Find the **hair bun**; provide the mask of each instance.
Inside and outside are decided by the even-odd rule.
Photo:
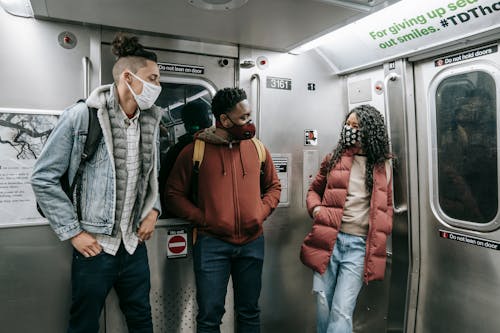
[[[147,50],[138,42],[138,37],[134,36],[130,37],[125,35],[119,32],[115,37],[112,42],[112,53],[118,58],[127,57],[131,56],[140,57],[157,62],[157,57],[155,53]]]
[[[135,36],[129,37],[121,33],[118,33],[112,42],[112,53],[118,57],[118,58],[136,55],[139,51],[143,49],[143,47],[138,41],[138,37]]]

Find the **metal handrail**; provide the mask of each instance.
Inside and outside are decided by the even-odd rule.
[[[90,59],[86,56],[82,58],[83,74],[83,94],[84,98],[88,98],[90,91]]]
[[[391,139],[390,120],[390,110],[389,106],[388,89],[388,85],[389,81],[396,81],[401,76],[395,73],[391,73],[385,77],[384,80],[384,86],[385,92],[384,96],[385,110],[386,123],[389,139],[390,140]],[[391,150],[392,148],[392,143],[391,145]]]
[[[256,105],[256,109],[255,111],[257,124],[256,128],[257,136],[258,138],[260,136],[261,120],[261,85],[260,78],[259,74],[253,74],[250,79],[251,83],[252,82],[256,79],[257,79],[257,86]]]
[[[388,92],[388,85],[390,81],[395,81],[402,77],[396,73],[389,73],[384,79],[384,87],[385,91],[384,98],[385,107],[386,125],[390,144],[390,148],[392,152],[391,130],[390,113],[390,108]],[[394,214],[399,215],[406,213],[408,211],[408,207],[406,203],[401,204],[396,206],[396,204],[394,201],[394,190],[392,196],[394,207]]]

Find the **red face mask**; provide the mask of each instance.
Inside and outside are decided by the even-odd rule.
[[[233,139],[238,140],[245,140],[253,138],[255,136],[256,128],[254,124],[250,121],[243,125],[236,125],[228,116],[229,120],[233,123],[233,126],[229,128],[224,127],[220,121],[216,121],[216,127],[223,129],[229,133]]]

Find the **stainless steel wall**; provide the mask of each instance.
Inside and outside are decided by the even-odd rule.
[[[2,44],[0,51],[0,65],[2,77],[2,89],[0,89],[0,107],[32,108],[41,109],[63,109],[83,97],[84,89],[84,76],[82,59],[89,56],[91,52],[91,40],[98,35],[98,31],[88,27],[59,23],[46,22],[28,18],[15,17],[6,13],[4,10],[0,10],[0,40]],[[58,45],[58,35],[65,31],[71,31],[77,38],[77,43],[74,49],[66,49]]]
[[[17,108],[61,110],[83,96],[83,86],[84,80],[82,58],[90,54],[90,42],[95,31],[85,27],[36,21],[12,16],[0,9],[0,70],[1,76],[0,97],[0,108]],[[0,331],[11,332],[64,332],[67,324],[70,301],[70,281],[71,248],[68,243],[61,243],[48,225],[1,228],[2,224],[10,222],[0,215]],[[76,35],[78,42],[75,48],[70,50],[58,46],[58,33],[70,30]]]
[[[312,271],[301,264],[299,257],[300,246],[311,226],[311,220],[305,209],[303,170],[304,151],[312,150],[317,152],[320,159],[330,151],[337,142],[342,120],[346,111],[345,86],[342,79],[333,74],[333,70],[313,51],[298,56],[252,49],[242,48],[240,52],[240,61],[251,60],[255,61],[262,56],[267,57],[267,66],[240,69],[240,86],[250,93],[250,98],[255,112],[257,112],[258,89],[256,80],[260,81],[260,114],[257,118],[260,138],[272,153],[291,154],[289,193],[289,207],[279,207],[265,223],[264,230],[266,245],[261,300],[263,332],[315,332],[315,300],[312,294]],[[291,90],[282,90],[266,88],[266,77],[291,78]],[[318,130],[318,146],[304,146],[304,132],[307,128]],[[315,90],[308,90],[308,83],[315,83]],[[259,78],[251,79],[253,74],[257,74]]]

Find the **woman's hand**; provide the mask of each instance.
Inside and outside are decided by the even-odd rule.
[[[316,206],[313,210],[312,215],[313,219],[316,218],[316,217],[319,212],[321,208],[321,206]]]

